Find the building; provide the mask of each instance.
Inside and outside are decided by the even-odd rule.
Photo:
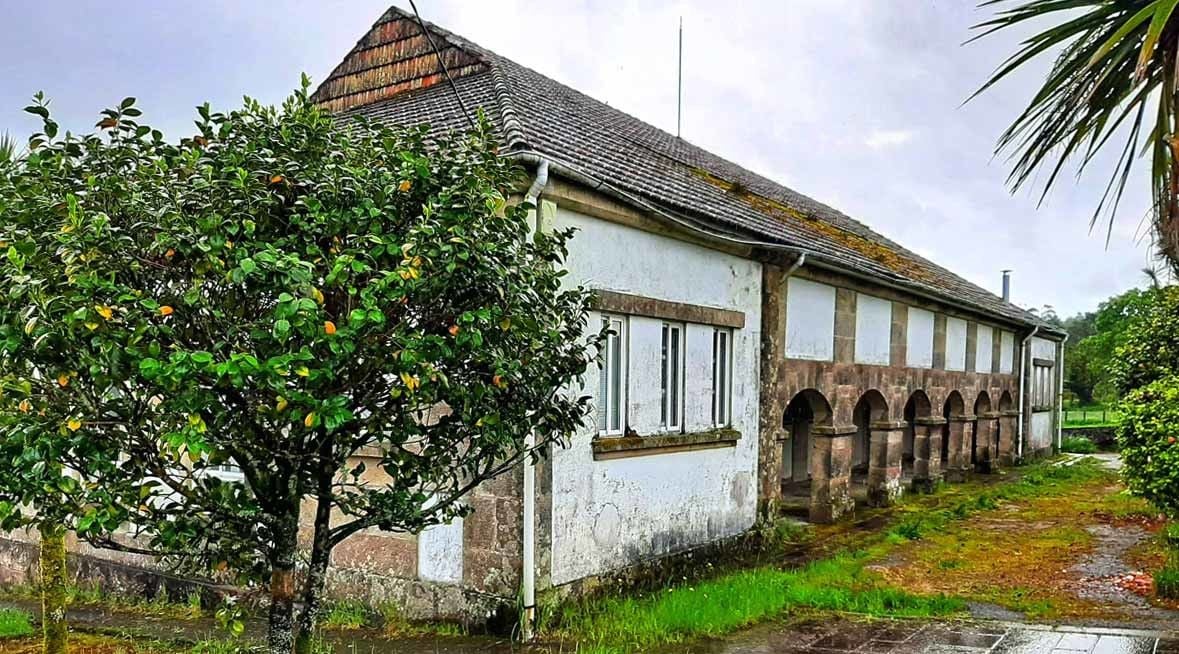
[[[601,368],[589,371],[583,390],[595,397],[596,419],[540,464],[486,484],[471,497],[472,516],[417,534],[361,534],[336,548],[329,584],[333,593],[397,602],[409,617],[484,619],[500,605],[535,604],[536,593],[576,591],[664,557],[741,535],[763,518],[794,509],[817,521],[836,520],[860,502],[885,506],[910,487],[918,490],[1051,451],[1057,429],[1062,333],[1032,315],[876,233],[849,217],[437,27],[429,26],[438,54],[416,18],[393,7],[386,12],[318,88],[314,99],[344,119],[358,114],[393,124],[430,124],[435,130],[465,129],[467,111],[483,110],[499,131],[503,156],[519,159],[536,179],[538,229],[577,226],[568,261],[570,281],[596,290],[595,323],[612,327]],[[445,60],[454,88],[438,66]]]

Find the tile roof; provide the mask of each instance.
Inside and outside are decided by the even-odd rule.
[[[505,152],[530,151],[549,158],[592,179],[605,181],[648,206],[715,231],[807,251],[809,260],[897,286],[923,296],[965,306],[995,318],[1062,334],[1030,313],[893,242],[841,212],[724,159],[434,25],[426,23],[454,79],[458,94],[471,111],[481,107],[501,132]],[[315,100],[344,116],[360,114],[391,124],[429,124],[436,130],[462,129],[466,120],[458,99],[441,73],[437,57],[414,16],[392,6],[315,92]]]

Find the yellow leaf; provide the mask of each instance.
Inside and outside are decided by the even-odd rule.
[[[234,244],[232,240],[226,240],[225,245],[226,249],[233,249],[234,245]]]
[[[323,305],[325,300],[324,295],[319,289],[313,288],[311,292],[312,299],[320,305]]]
[[[398,188],[400,192],[408,192],[412,187],[412,182],[409,180],[402,180],[399,185]]]
[[[288,406],[288,402],[283,396],[278,396],[276,404],[276,411],[281,412],[285,410]]]
[[[169,316],[174,313],[174,309],[171,306],[165,305],[158,309],[160,316]]]
[[[83,324],[87,328],[92,331],[96,330],[99,326],[98,323],[90,322],[88,322]]]
[[[403,371],[400,375],[401,380],[410,391],[413,391],[420,386],[420,379],[415,375],[411,375]]]
[[[95,305],[95,309],[98,314],[106,320],[112,319],[113,315],[113,310],[109,306],[103,305]]]
[[[190,414],[188,418],[189,424],[196,429],[198,433],[204,433],[207,429],[206,423],[204,421],[198,414]]]
[[[313,411],[307,414],[304,420],[304,425],[309,428],[313,426],[315,422],[316,415]]]
[[[70,224],[66,224],[61,228],[61,232],[66,234],[71,233],[74,231],[74,226]]]
[[[310,373],[309,369],[305,366],[301,366],[295,370],[296,374],[301,377],[308,377]]]
[[[327,335],[333,335],[337,332],[337,328],[333,322],[329,320],[324,322],[324,330]]]
[[[58,385],[64,388],[69,385],[70,381],[69,376],[63,373],[58,376],[57,379]]]
[[[71,418],[67,423],[67,426],[70,431],[76,431],[81,428],[83,423],[79,420],[75,418]]]
[[[510,318],[505,317],[500,323],[501,329],[505,331],[509,330],[511,326],[511,322]]]
[[[174,257],[175,253],[175,249],[169,248],[165,253],[165,257],[170,259],[170,258]]]
[[[28,413],[31,409],[31,404],[26,398],[20,402],[18,406],[19,410],[23,413]]]

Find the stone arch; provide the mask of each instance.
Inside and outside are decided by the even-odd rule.
[[[990,396],[985,389],[979,392],[973,406],[974,421],[969,444],[969,463],[975,470],[989,472],[990,466],[990,453],[994,448],[990,442],[993,435],[991,427],[990,418],[992,407]]]
[[[998,411],[1000,415],[994,437],[996,448],[995,460],[1000,466],[1014,464],[1015,441],[1017,426],[1017,420],[1014,400],[1009,390],[1003,390],[998,401]]]
[[[905,424],[902,441],[902,466],[904,474],[910,474],[914,460],[915,446],[916,422],[918,418],[929,418],[932,414],[932,405],[928,396],[922,389],[916,389],[909,397],[904,407],[902,416]]]
[[[866,472],[868,467],[871,438],[871,423],[888,420],[889,414],[888,404],[884,396],[879,390],[869,389],[861,395],[852,412],[852,421],[856,428],[856,432],[853,438],[852,454],[851,461],[853,472]]]
[[[811,454],[813,449],[812,428],[816,426],[830,427],[832,423],[832,412],[830,404],[824,395],[816,389],[804,389],[796,394],[787,405],[783,418],[783,427],[789,438],[783,444],[781,478],[782,485],[807,482],[811,477]]]
[[[1001,395],[998,404],[998,411],[1008,411],[1014,409],[1014,401],[1010,391],[1004,390]]]

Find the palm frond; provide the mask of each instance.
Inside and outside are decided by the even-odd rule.
[[[1176,54],[1179,49],[1179,0],[987,0],[979,5],[996,10],[993,18],[974,26],[980,32],[973,40],[1032,21],[1059,20],[1026,40],[970,98],[976,97],[1038,57],[1058,53],[1042,86],[999,138],[995,152],[1008,155],[1012,166],[1007,181],[1014,192],[1031,182],[1042,169],[1048,170],[1041,194],[1041,202],[1057,181],[1066,164],[1074,161],[1079,177],[1116,135],[1125,135],[1115,165],[1090,221],[1091,230],[1103,217],[1108,221],[1107,240],[1136,159],[1150,152],[1152,193],[1156,230],[1167,254],[1179,261],[1179,177],[1176,172],[1178,141],[1172,143],[1176,127]]]

